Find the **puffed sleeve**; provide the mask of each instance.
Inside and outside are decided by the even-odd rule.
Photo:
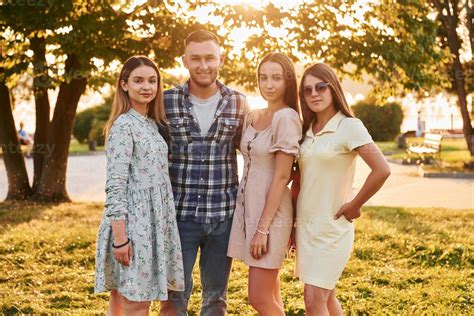
[[[268,152],[273,153],[280,151],[294,156],[298,159],[299,155],[299,142],[302,136],[302,124],[298,113],[292,109],[284,109],[275,113],[276,117],[272,121],[272,140],[273,144]]]
[[[346,141],[346,145],[347,149],[351,151],[358,147],[368,144],[373,142],[372,138],[367,129],[362,122],[362,121],[356,118],[348,118],[343,120],[344,128],[344,132]]]
[[[113,220],[125,220],[127,212],[127,195],[129,175],[129,170],[131,162],[133,150],[133,141],[131,127],[119,117],[114,123],[109,131],[106,154],[107,158],[107,170],[105,192],[106,192],[105,211],[106,216]]]

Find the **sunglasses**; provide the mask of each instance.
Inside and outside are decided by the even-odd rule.
[[[323,93],[327,90],[330,85],[329,83],[325,82],[319,82],[314,85],[314,89],[319,95]],[[304,96],[308,97],[312,95],[313,93],[313,86],[306,86],[303,88],[303,92]]]

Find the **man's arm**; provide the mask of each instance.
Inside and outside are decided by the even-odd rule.
[[[238,128],[236,133],[237,133],[235,138],[234,139],[234,145],[236,149],[239,149],[242,133],[244,124],[245,124],[245,119],[250,110],[246,97],[242,95],[240,100],[242,103],[241,105],[243,109],[243,113],[241,121],[241,123]]]

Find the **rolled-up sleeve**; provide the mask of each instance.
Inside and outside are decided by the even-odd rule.
[[[291,109],[279,110],[275,115],[278,115],[272,121],[273,144],[270,149],[270,153],[275,153],[279,151],[295,156],[295,158],[299,158],[299,141],[302,136],[302,131],[301,122],[298,113]]]
[[[349,151],[351,151],[359,147],[373,142],[372,138],[367,129],[364,125],[359,119],[355,118],[349,118],[343,121],[343,131],[346,137],[346,146]]]
[[[114,123],[110,130],[107,143],[107,171],[105,191],[106,192],[105,211],[105,215],[112,220],[125,220],[127,213],[127,195],[130,172],[130,166],[132,158],[133,148],[133,140],[130,126],[118,118]]]
[[[243,113],[241,117],[241,123],[238,128],[236,133],[236,137],[234,139],[234,145],[237,150],[240,146],[240,143],[245,122],[245,119],[250,111],[249,105],[246,97],[244,96],[239,96],[238,101],[243,110]]]

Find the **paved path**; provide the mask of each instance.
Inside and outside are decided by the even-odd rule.
[[[433,179],[417,177],[417,168],[413,166],[404,166],[391,163],[392,174],[385,185],[367,204],[379,206],[429,207],[440,207],[462,209],[469,208],[474,210],[474,179]],[[105,196],[104,190],[106,158],[104,154],[82,156],[71,156],[68,161],[67,186],[70,197],[75,201],[103,201]],[[354,186],[356,190],[361,187],[369,171],[369,167],[360,159],[357,168],[356,177]],[[0,201],[5,198],[7,191],[7,181],[5,169],[2,158],[0,161]],[[28,173],[32,176],[32,160],[28,158],[27,163]]]

